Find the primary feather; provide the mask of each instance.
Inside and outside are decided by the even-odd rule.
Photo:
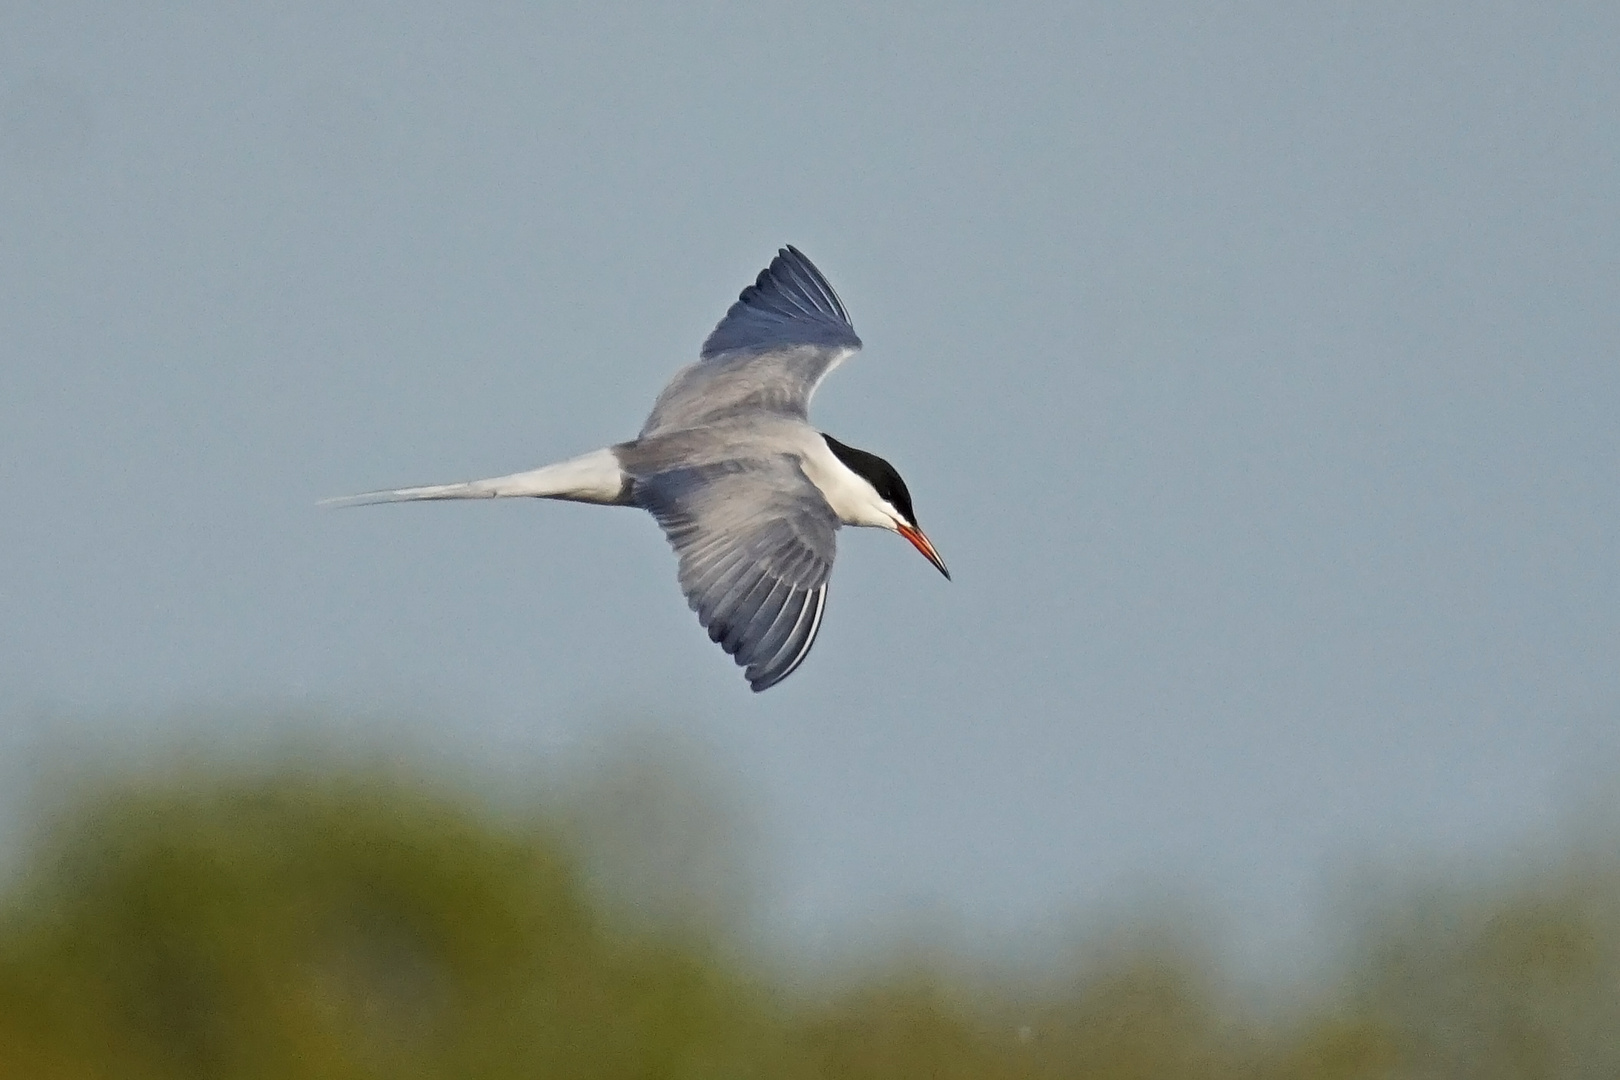
[[[792,245],[780,249],[776,257],[741,294],[703,344],[700,357],[707,361],[727,353],[741,351],[756,353],[807,345],[835,349],[858,350],[862,345],[838,296],[819,270]]]
[[[654,514],[678,556],[680,586],[709,635],[744,668],[752,690],[761,691],[787,677],[805,659],[819,629],[835,548],[838,519],[792,457],[782,455],[758,459],[735,459],[699,466],[678,466],[635,478],[633,500]]]
[[[772,262],[740,296],[705,341],[699,361],[680,370],[663,390],[641,430],[642,437],[694,427],[761,412],[807,422],[809,403],[817,386],[831,370],[862,346],[836,292],[811,262],[794,247],[783,247]]]

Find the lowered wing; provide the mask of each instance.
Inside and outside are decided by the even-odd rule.
[[[786,456],[672,468],[635,479],[633,500],[654,514],[678,556],[680,586],[709,636],[741,665],[753,691],[765,690],[790,675],[807,657],[821,624],[835,549],[836,516],[793,458]]]

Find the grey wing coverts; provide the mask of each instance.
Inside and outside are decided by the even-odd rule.
[[[839,521],[790,455],[772,458],[676,467],[635,479],[635,501],[653,513],[678,555],[680,586],[710,637],[741,665],[753,691],[762,691],[789,676],[808,655],[822,620]]]
[[[808,403],[821,378],[862,345],[836,292],[804,255],[786,246],[731,307],[703,344],[699,361],[679,371],[661,394],[636,441],[614,449],[634,481],[632,500],[654,514],[678,555],[680,587],[711,637],[742,666],[753,691],[761,691],[789,676],[808,655],[820,626],[836,544],[837,516],[800,467],[795,441],[783,441],[784,428],[808,427]]]
[[[784,247],[750,287],[745,289],[703,344],[700,361],[679,371],[660,395],[641,432],[643,437],[761,412],[807,421],[808,404],[816,387],[829,371],[862,345],[836,292],[811,262],[793,246]]]

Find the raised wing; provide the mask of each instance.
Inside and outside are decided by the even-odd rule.
[[[746,288],[703,344],[700,362],[682,369],[663,391],[641,431],[644,436],[709,423],[758,409],[805,420],[814,389],[830,370],[862,346],[839,298],[819,270],[796,247],[784,247],[750,287]]]
[[[819,270],[799,251],[790,245],[779,250],[777,257],[741,295],[702,345],[701,359],[710,360],[727,353],[741,351],[757,353],[798,346],[817,346],[828,349],[860,349],[861,343],[839,298]]]
[[[633,500],[654,514],[678,556],[680,586],[709,636],[741,665],[753,691],[763,691],[790,675],[807,657],[821,624],[835,549],[836,516],[793,458],[785,457],[674,468],[635,480]]]

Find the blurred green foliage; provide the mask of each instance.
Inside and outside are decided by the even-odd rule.
[[[422,778],[340,768],[325,772],[292,768],[268,775],[201,769],[120,785],[103,782],[70,801],[5,888],[0,920],[0,1079],[76,1078],[724,1078],[1232,1080],[1620,1077],[1620,878],[1599,858],[1572,858],[1565,869],[1409,898],[1373,919],[1337,983],[1308,988],[1274,1017],[1251,1005],[1170,936],[1039,977],[975,976],[967,963],[898,963],[814,992],[787,993],[718,945],[685,891],[674,920],[624,920],[591,884],[592,851],[604,830],[568,813],[507,814]],[[655,859],[682,834],[646,810],[654,830],[634,858]],[[598,789],[630,798],[651,780]],[[620,869],[622,888],[647,884]]]

